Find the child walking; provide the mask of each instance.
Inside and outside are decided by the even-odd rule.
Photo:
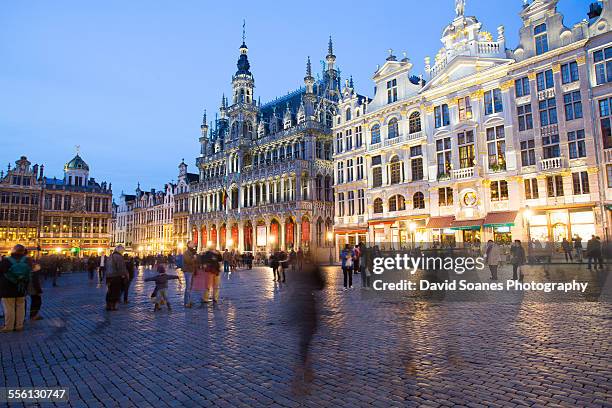
[[[161,309],[160,305],[163,301],[166,305],[168,310],[171,310],[171,306],[168,300],[167,293],[168,285],[168,281],[174,279],[178,279],[180,283],[180,278],[176,275],[170,275],[166,274],[166,270],[164,266],[160,264],[157,268],[158,275],[151,277],[145,279],[145,281],[154,281],[156,285],[153,293],[151,297],[155,297],[155,302],[154,311],[157,311]]]

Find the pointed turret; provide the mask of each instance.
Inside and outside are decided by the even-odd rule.
[[[248,58],[248,48],[246,44],[246,38],[245,21],[243,21],[242,43],[239,49],[240,55],[237,64],[237,71],[232,80],[233,92],[233,104],[242,103],[252,104],[254,101],[253,97],[254,83],[254,79],[252,74],[250,71],[250,64]]]
[[[336,60],[336,56],[333,53],[333,45],[332,38],[330,35],[328,45],[328,53],[326,57],[326,59],[328,66],[328,71],[330,70],[334,70],[334,65]]]
[[[306,93],[309,94],[313,94],[314,92],[314,86],[315,80],[313,76],[312,75],[312,69],[311,64],[310,57],[307,58],[306,72],[306,76],[304,77],[304,81],[306,89]]]
[[[286,109],[283,119],[283,125],[285,130],[290,128],[292,125],[292,114],[290,108],[289,102],[287,102]]]
[[[209,128],[207,122],[207,115],[206,110],[204,110],[202,123],[201,128],[201,135],[199,139],[199,141],[201,145],[201,153],[202,155],[206,154],[207,149],[208,145],[208,134]]]

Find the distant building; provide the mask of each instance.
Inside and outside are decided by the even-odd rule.
[[[190,183],[197,182],[199,175],[187,172],[187,165],[182,161],[179,167],[178,183],[167,183],[161,191],[154,190],[144,191],[138,186],[134,195],[121,193],[116,212],[116,226],[113,236],[115,243],[123,245],[127,251],[140,255],[174,254],[182,251],[189,239],[188,216],[188,200]]]
[[[111,202],[112,198],[111,185],[104,182],[99,184],[89,174],[89,167],[78,154],[64,166],[64,175],[61,179],[44,177],[44,166],[32,165],[24,155],[16,163],[15,169],[9,169],[6,175],[0,175],[0,251],[6,252],[17,243],[21,243],[33,250],[42,253],[56,253],[75,256],[95,254],[108,250],[110,243]]]

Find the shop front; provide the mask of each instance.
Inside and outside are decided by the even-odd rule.
[[[466,244],[480,244],[482,241],[482,228],[484,223],[484,219],[476,219],[472,220],[454,220],[451,224],[450,230],[459,231],[460,241]]]
[[[487,239],[493,239],[493,241],[501,245],[510,245],[512,242],[512,229],[514,226],[519,211],[507,211],[505,212],[493,212],[486,215],[484,222],[484,227],[487,233]]]
[[[443,216],[439,217],[430,217],[427,222],[426,229],[430,231],[431,241],[434,246],[439,247],[439,246],[446,247],[455,247],[456,243],[456,231],[450,228],[455,218],[454,216]]]
[[[585,240],[596,234],[596,227],[595,214],[593,208],[587,208],[564,209],[544,210],[533,210],[533,214],[526,220],[528,227],[528,239],[541,242],[561,242],[565,238],[570,240],[578,236]]]

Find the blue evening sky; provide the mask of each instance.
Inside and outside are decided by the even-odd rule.
[[[441,45],[439,38],[443,27],[454,18],[454,0],[405,1],[393,0],[367,2],[315,0],[304,2],[272,1],[211,1],[115,0],[100,2],[76,0],[4,0],[0,17],[0,162],[3,169],[23,154],[33,162],[45,164],[47,175],[61,177],[63,165],[75,154],[75,145],[81,145],[81,156],[89,163],[93,178],[112,182],[116,197],[123,191],[132,194],[138,180],[144,189],[161,188],[166,182],[176,180],[178,163],[184,157],[192,172],[196,172],[194,161],[199,152],[198,136],[203,109],[207,107],[210,121],[220,104],[222,93],[231,94],[231,76],[235,72],[241,38],[242,18],[246,18],[249,57],[256,84],[255,94],[265,102],[303,85],[306,57],[310,54],[317,72],[326,53],[328,36],[333,35],[335,54],[344,79],[351,73],[359,92],[372,96],[371,77],[377,64],[382,64],[390,47],[400,58],[405,51],[414,64],[414,74],[423,73],[423,57],[435,55]],[[522,0],[466,0],[466,14],[476,16],[495,37],[497,25],[506,26],[507,47],[514,48],[517,44]],[[570,26],[585,18],[590,0],[560,0],[559,9],[565,14],[565,25]]]

